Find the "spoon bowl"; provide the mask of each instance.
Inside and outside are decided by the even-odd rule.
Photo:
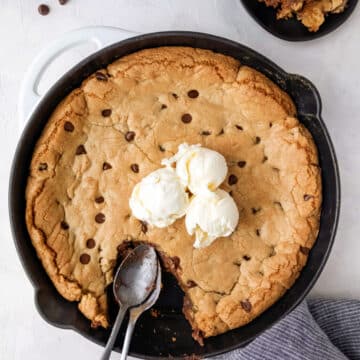
[[[156,280],[158,276],[158,262],[156,252],[151,246],[145,245],[138,245],[132,252],[127,255],[120,265],[115,275],[113,286],[113,290],[115,298],[119,304],[120,308],[111,333],[102,356],[100,360],[106,360],[110,358],[111,352],[124,317],[128,309],[142,304],[149,296],[154,289]]]
[[[115,298],[120,305],[126,305],[129,307],[137,306],[144,302],[154,288],[154,284],[157,276],[157,256],[153,247],[146,245],[138,245],[133,251],[128,254],[120,265],[115,275],[113,285],[113,291]]]

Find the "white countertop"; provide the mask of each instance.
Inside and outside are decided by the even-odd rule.
[[[67,359],[98,359],[102,349],[73,332],[54,328],[43,321],[35,310],[33,299],[33,290],[21,267],[14,248],[9,225],[7,206],[7,193],[9,169],[18,137],[18,120],[16,110],[20,84],[27,67],[38,52],[58,35],[66,31],[84,26],[95,25],[115,26],[139,32],[150,32],[162,30],[189,30],[206,32],[226,37],[247,45],[268,57],[289,72],[299,73],[312,80],[320,92],[323,103],[323,116],[333,140],[338,155],[342,184],[342,210],[336,241],[330,258],[312,293],[318,295],[360,298],[360,223],[359,219],[360,189],[359,183],[360,177],[360,72],[359,68],[360,48],[360,5],[349,20],[338,30],[326,37],[308,43],[291,43],[280,40],[262,30],[245,12],[238,0],[103,0],[70,0],[66,6],[59,6],[57,0],[47,0],[52,9],[48,16],[42,17],[36,12],[40,1],[30,0],[0,0],[0,159],[3,164],[0,168],[0,189],[1,193],[0,214],[0,279],[2,286],[0,301],[0,359],[8,360],[19,359],[40,360],[50,358],[54,360]],[[53,78],[60,73],[66,63],[79,59],[92,49],[86,46],[62,57],[49,73]]]

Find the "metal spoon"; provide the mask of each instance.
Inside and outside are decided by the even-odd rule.
[[[133,250],[123,261],[118,269],[114,279],[113,288],[114,295],[120,307],[117,317],[103,354],[100,360],[106,360],[110,358],[111,352],[123,319],[125,314],[129,308],[139,305],[145,301],[153,290],[155,281],[157,277],[158,265],[157,256],[155,250],[151,247],[147,245],[140,245]]]
[[[137,307],[130,308],[130,314],[129,321],[126,333],[122,351],[121,356],[121,360],[126,360],[134,328],[136,323],[138,319],[142,313],[150,308],[157,300],[159,296],[161,288],[161,272],[160,263],[158,261],[157,277],[155,287],[153,291],[146,301]]]

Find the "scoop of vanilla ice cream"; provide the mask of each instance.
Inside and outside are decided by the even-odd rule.
[[[199,194],[201,191],[208,190],[214,191],[225,179],[228,170],[225,158],[219,153],[213,150],[201,147],[200,145],[189,145],[185,143],[179,146],[178,151],[172,158],[163,160],[161,164],[169,166],[175,162],[176,162],[176,172],[184,186],[187,186],[193,194]]]
[[[195,234],[195,239],[194,248],[202,248],[210,245],[213,241],[219,237],[229,236],[236,228],[239,218],[239,212],[234,200],[226,191],[219,189],[213,192],[211,191],[203,192],[199,195],[194,196],[191,200],[186,214],[185,223],[187,231],[190,235]]]
[[[143,178],[134,188],[130,198],[129,204],[133,214],[136,218],[149,224],[160,228],[168,226],[184,215],[187,209],[189,202],[188,196],[183,185],[173,169],[169,168],[160,168]]]

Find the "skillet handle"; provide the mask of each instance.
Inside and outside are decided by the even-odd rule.
[[[33,61],[26,72],[21,86],[18,105],[19,123],[19,131],[21,132],[30,116],[32,111],[41,98],[41,94],[38,93],[38,85],[45,71],[52,62],[62,53],[84,43],[95,43],[97,50],[130,37],[137,34],[132,32],[115,27],[97,26],[92,27],[86,27],[65,33],[40,52]]]

